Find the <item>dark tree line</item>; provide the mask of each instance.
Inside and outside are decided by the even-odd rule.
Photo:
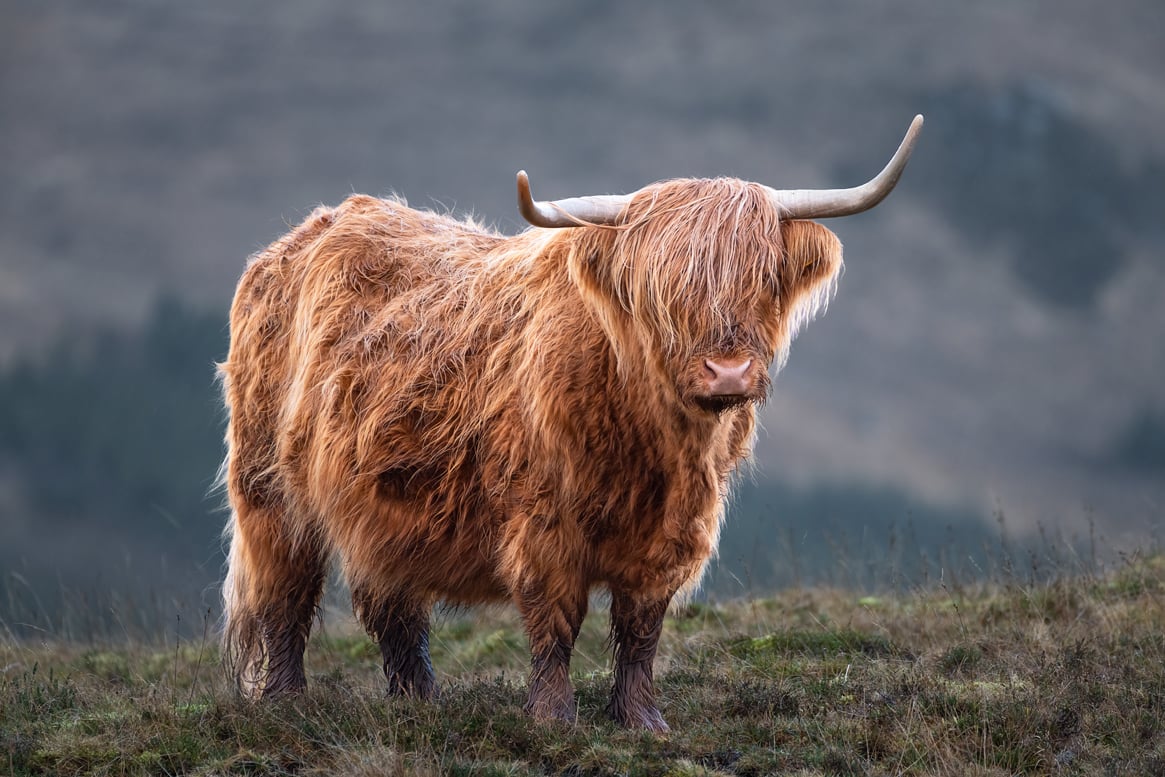
[[[112,559],[130,553],[146,567],[163,558],[169,566],[217,565],[222,497],[211,490],[222,452],[223,414],[217,398],[214,363],[226,354],[227,333],[224,315],[191,310],[170,296],[159,300],[141,331],[79,333],[40,358],[18,362],[0,375],[0,471],[13,492],[0,508],[8,531],[18,537],[0,552],[0,562],[28,575],[49,574],[80,586],[109,565]],[[99,539],[79,551],[82,559],[91,551],[92,562],[58,568],[27,548],[55,544],[68,548],[74,535]]]
[[[20,361],[0,374],[0,474],[15,493],[0,501],[0,516],[10,541],[0,548],[0,569],[42,588],[81,591],[146,587],[154,594],[171,590],[195,591],[214,607],[213,589],[223,570],[221,531],[226,519],[224,495],[213,487],[222,456],[225,422],[214,365],[225,356],[228,336],[225,314],[195,310],[172,297],[164,297],[139,331],[80,333],[40,359]],[[759,593],[779,585],[827,582],[878,587],[909,585],[956,571],[974,577],[998,563],[999,532],[978,514],[923,505],[902,492],[831,483],[800,491],[775,480],[750,477],[740,483],[707,589],[723,594]],[[1128,447],[1135,455],[1157,443],[1137,438]],[[69,554],[55,554],[53,548],[71,546]]]

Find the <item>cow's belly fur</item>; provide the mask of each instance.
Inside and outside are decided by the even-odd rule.
[[[439,481],[417,473],[334,483],[321,489],[319,480],[308,490],[316,499],[301,512],[310,517],[311,531],[323,537],[353,585],[383,591],[408,590],[429,601],[440,600],[453,605],[468,605],[508,599],[523,585],[601,587],[615,588],[651,596],[666,596],[697,583],[704,566],[715,550],[723,506],[723,476],[708,470],[702,477],[654,475],[657,493],[644,494],[640,485],[645,478],[625,468],[598,492],[586,495],[562,493],[560,484],[545,482],[536,488],[518,481],[501,493],[490,495],[482,482],[482,472],[465,472],[465,481]],[[530,497],[531,490],[544,496]]]

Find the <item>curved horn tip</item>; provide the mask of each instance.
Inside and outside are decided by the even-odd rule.
[[[922,114],[916,114],[909,126],[904,136],[898,152],[896,154],[906,151],[907,156],[902,161],[903,168],[917,141],[924,123],[924,118]]]
[[[525,169],[517,172],[517,196],[519,212],[526,221],[535,226],[550,226],[544,215],[539,212],[538,205],[534,202],[528,177]]]
[[[902,139],[901,146],[902,147],[912,147],[918,136],[924,123],[924,118],[922,114],[916,114],[910,123]],[[900,147],[899,151],[904,150]]]

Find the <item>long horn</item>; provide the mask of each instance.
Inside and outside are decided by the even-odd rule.
[[[780,208],[784,217],[791,219],[811,219],[848,216],[868,210],[882,201],[895,187],[912,152],[923,123],[923,115],[917,115],[911,123],[901,144],[889,162],[879,174],[866,183],[856,187],[844,189],[778,190],[766,187],[774,204]]]
[[[911,123],[901,144],[885,168],[875,177],[863,185],[846,189],[777,190],[765,187],[772,201],[786,219],[810,219],[848,216],[868,210],[882,201],[895,187],[914,148],[923,123],[923,115],[917,115]],[[550,228],[574,227],[586,225],[613,225],[633,195],[603,195],[572,198],[550,202],[533,201],[528,176],[524,170],[517,173],[518,203],[521,214],[531,225]]]
[[[574,227],[589,225],[613,225],[624,208],[630,201],[632,195],[603,195],[572,198],[550,202],[535,202],[532,197],[528,176],[524,170],[517,173],[518,202],[519,210],[524,219],[534,226],[551,228]]]

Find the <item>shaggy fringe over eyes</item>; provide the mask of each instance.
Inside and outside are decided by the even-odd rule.
[[[642,190],[628,207],[627,226],[614,237],[613,266],[609,269],[613,292],[620,306],[635,320],[649,323],[661,340],[660,345],[670,353],[691,352],[697,344],[689,341],[693,334],[719,332],[736,324],[736,312],[755,307],[755,300],[778,293],[780,258],[783,254],[780,215],[761,186],[733,179],[691,180],[684,179],[660,183]]]
[[[744,324],[756,334],[765,333],[762,351],[768,349],[778,370],[787,358],[789,344],[801,327],[825,308],[833,295],[842,265],[842,244],[832,232],[813,221],[784,221],[762,186],[741,180],[723,179],[682,179],[664,182],[643,189],[628,207],[626,225],[608,231],[610,250],[605,253],[612,265],[604,269],[606,292],[631,319],[647,326],[658,339],[657,345],[668,355],[694,354],[715,344],[704,340]]]

